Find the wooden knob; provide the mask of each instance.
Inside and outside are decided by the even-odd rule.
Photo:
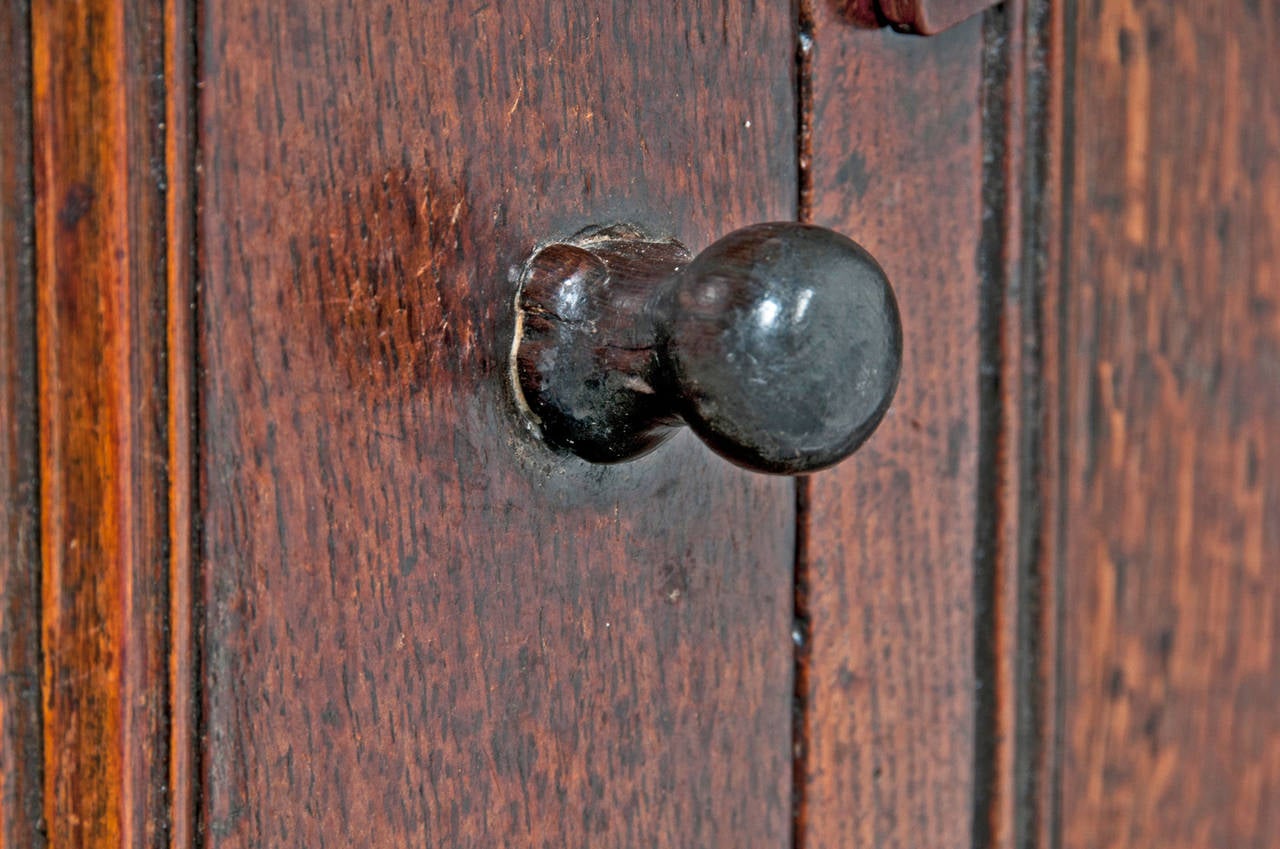
[[[884,272],[870,255],[852,240],[826,229],[797,223],[768,223],[746,227],[718,240],[695,258],[675,239],[654,239],[627,225],[586,230],[569,240],[539,248],[524,266],[518,298],[512,373],[518,398],[547,443],[596,463],[629,460],[652,449],[682,423],[688,424],[711,448],[735,463],[761,472],[799,474],[830,466],[852,453],[873,432],[894,396],[901,361],[902,333],[896,302]]]

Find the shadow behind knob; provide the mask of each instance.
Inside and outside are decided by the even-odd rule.
[[[895,298],[883,272],[871,256],[853,241],[829,230],[797,223],[770,223],[741,228],[716,242],[692,260],[677,241],[650,239],[629,226],[585,231],[568,242],[542,247],[525,266],[518,298],[519,322],[512,358],[517,392],[549,443],[595,462],[612,462],[636,457],[655,446],[682,420],[719,454],[740,465],[763,472],[797,474],[828,467],[852,453],[873,432],[894,396],[901,361],[902,333]]]

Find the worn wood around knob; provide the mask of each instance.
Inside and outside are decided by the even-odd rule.
[[[594,462],[616,462],[644,455],[685,422],[716,452],[741,466],[768,473],[799,474],[827,467],[849,455],[870,436],[886,412],[898,382],[903,334],[895,298],[883,270],[863,248],[836,232],[799,223],[769,223],[750,226],[725,236],[694,258],[678,240],[653,238],[628,225],[590,229],[536,251],[521,272],[512,376],[521,405],[548,444]]]

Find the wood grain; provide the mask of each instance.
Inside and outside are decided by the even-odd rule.
[[[790,832],[792,482],[738,471],[684,435],[636,463],[599,468],[549,454],[522,429],[507,388],[515,267],[542,241],[620,219],[678,237],[696,251],[735,226],[794,215],[793,31],[787,4],[656,4],[640,16],[626,3],[387,4],[342,0],[274,5],[215,0],[202,7],[199,357],[204,638],[204,832],[209,846],[779,847]]]
[[[1208,16],[1200,3],[1091,0],[1079,3],[1073,33],[1069,200],[1059,370],[1062,485],[1058,562],[1063,588],[1062,847],[1271,847],[1280,833],[1280,458],[1280,82],[1274,55],[1280,40],[1280,4],[1270,0],[1221,4]]]
[[[809,629],[802,669],[807,720],[800,734],[804,754],[801,844],[805,847],[952,847],[969,845],[974,793],[975,670],[974,665],[980,293],[978,256],[983,206],[982,129],[983,33],[977,18],[929,41],[848,26],[837,10],[818,2],[812,9],[810,172],[813,222],[847,233],[865,245],[883,266],[896,290],[904,324],[904,364],[898,395],[880,429],[846,464],[810,478],[801,575],[801,619]]]
[[[5,58],[6,73],[0,75],[0,441],[0,581],[0,847],[42,847],[42,744],[40,698],[40,586],[38,458],[36,396],[36,359],[30,92],[30,11],[26,3],[9,3],[0,8],[0,56]]]
[[[168,836],[170,849],[186,849],[199,846],[200,657],[199,652],[200,607],[195,527],[198,520],[195,485],[198,473],[195,451],[197,421],[195,340],[196,274],[197,268],[195,158],[196,141],[196,0],[163,0],[165,219],[165,359],[168,549],[167,690],[168,754],[167,772]]]
[[[159,846],[167,844],[167,553],[166,251],[162,5],[155,3],[66,3],[47,0],[31,8],[38,357],[41,551],[43,560],[41,622],[44,769],[43,814],[51,846]]]
[[[975,658],[981,682],[976,733],[974,847],[1053,846],[1056,807],[1055,712],[1058,595],[1046,552],[1052,548],[1054,472],[1045,379],[1054,325],[1050,303],[1060,267],[1059,216],[1061,206],[1062,64],[1063,4],[1037,1],[1007,3],[985,14],[984,175],[985,205],[981,261],[983,350],[979,387],[982,394],[977,579],[978,621]]]

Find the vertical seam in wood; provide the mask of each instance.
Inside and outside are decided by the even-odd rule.
[[[794,658],[792,704],[792,796],[791,839],[792,849],[804,849],[806,843],[808,754],[811,710],[809,702],[811,627],[809,596],[811,578],[809,550],[809,506],[810,485],[807,477],[797,477],[795,481],[795,552],[793,570],[793,618],[792,633]],[[796,175],[796,219],[806,223],[812,221],[812,142],[813,96],[812,73],[814,18],[811,0],[795,0],[794,17],[796,27],[795,56]]]
[[[205,653],[203,515],[200,456],[201,446],[201,362],[200,329],[201,309],[200,280],[204,258],[200,224],[201,194],[200,168],[203,135],[199,87],[202,76],[201,34],[204,30],[204,6],[202,0],[176,0],[186,11],[186,56],[183,100],[189,116],[186,138],[184,172],[190,181],[185,214],[188,220],[190,269],[185,278],[190,307],[188,315],[190,334],[186,350],[189,359],[186,371],[189,382],[187,389],[189,442],[188,470],[190,474],[186,505],[189,512],[189,572],[185,581],[185,610],[190,618],[189,649],[189,691],[187,743],[190,757],[186,803],[190,820],[186,838],[189,849],[200,849],[205,845],[203,797],[204,793],[206,720],[205,703]]]
[[[48,823],[45,818],[45,765],[49,756],[45,746],[44,709],[45,696],[44,612],[43,604],[45,575],[43,553],[44,539],[43,489],[44,485],[41,434],[41,371],[39,361],[37,267],[39,236],[35,206],[35,147],[34,59],[33,52],[34,26],[30,0],[22,3],[26,29],[25,56],[26,125],[27,145],[26,151],[27,229],[28,247],[24,263],[30,320],[28,324],[31,378],[32,428],[31,438],[34,486],[33,501],[33,535],[31,555],[34,560],[33,604],[36,666],[33,670],[37,700],[33,724],[38,737],[35,746],[39,759],[32,777],[37,784],[31,796],[38,808],[32,813],[37,832],[38,848],[48,846]]]
[[[797,178],[796,216],[798,221],[811,223],[813,194],[812,135],[814,102],[813,91],[813,62],[815,19],[812,4],[815,0],[795,0],[796,43],[795,48],[795,85],[796,97],[795,110],[797,126],[796,136]]]
[[[40,415],[41,393],[37,322],[37,286],[36,265],[39,247],[35,205],[35,159],[33,23],[30,0],[22,3],[23,26],[25,30],[24,86],[26,105],[25,196],[27,244],[23,263],[28,312],[27,335],[30,374],[32,475],[34,487],[31,504],[33,529],[31,552],[33,576],[33,605],[36,665],[34,669],[36,700],[33,723],[37,738],[35,748],[38,759],[33,771],[34,790],[31,795],[36,808],[29,813],[36,828],[37,847],[48,845],[48,825],[44,818],[45,802],[45,765],[48,755],[45,749],[44,700],[43,586],[44,579],[43,546],[44,520],[42,507],[43,485]]]
[[[973,589],[974,708],[972,845],[977,849],[987,849],[995,844],[1002,801],[1000,698],[1009,696],[1000,692],[999,632],[1004,614],[1000,599],[1002,559],[999,534],[1002,526],[1001,480],[1009,436],[1002,408],[1004,356],[1002,348],[1003,316],[1009,279],[1005,262],[1010,245],[1007,239],[1009,200],[1008,176],[1005,172],[1009,154],[1009,14],[1004,4],[987,10],[983,16],[982,86],[980,104],[984,153],[981,186],[983,214],[978,254],[979,306],[978,422]]]
[[[15,96],[7,116],[17,128],[15,142],[0,158],[12,157],[15,192],[5,202],[15,213],[11,236],[0,232],[0,238],[10,238],[14,254],[0,271],[0,287],[8,288],[3,318],[13,335],[8,338],[2,354],[13,359],[1,367],[10,371],[6,398],[11,429],[4,450],[13,449],[4,466],[7,504],[0,507],[0,514],[7,514],[3,541],[5,561],[0,566],[0,593],[6,606],[0,614],[25,621],[20,639],[18,625],[9,625],[0,642],[0,676],[4,677],[0,700],[0,752],[7,752],[0,781],[6,798],[0,799],[0,846],[25,845],[40,849],[48,844],[44,822],[44,768],[42,608],[41,510],[40,505],[39,374],[36,330],[34,160],[32,21],[30,2],[18,0],[6,14],[11,55],[10,90]],[[16,638],[22,641],[18,651],[11,644]],[[0,212],[0,227],[7,225]]]
[[[151,579],[131,567],[127,578],[133,586],[126,597],[125,615],[136,622],[141,618],[130,613],[139,592],[151,594],[159,633],[146,634],[146,623],[138,627],[146,639],[156,639],[156,681],[151,686],[136,668],[124,672],[136,675],[137,701],[156,699],[155,749],[149,760],[140,746],[126,746],[125,758],[138,758],[146,781],[164,786],[151,789],[154,813],[143,809],[137,832],[153,846],[171,846],[176,787],[169,780],[174,757],[172,703],[174,682],[169,663],[173,651],[172,576],[175,555],[172,494],[174,490],[172,395],[169,377],[174,360],[170,334],[173,316],[168,281],[174,249],[174,234],[167,215],[174,184],[169,168],[168,145],[172,130],[167,110],[173,83],[167,70],[169,35],[165,26],[165,0],[147,0],[146,4],[129,2],[124,9],[136,17],[131,26],[126,17],[126,28],[137,40],[137,63],[143,66],[150,80],[145,110],[136,119],[129,115],[127,102],[120,112],[127,124],[141,120],[140,133],[149,136],[146,177],[141,190],[152,194],[154,210],[137,214],[143,228],[156,228],[154,255],[148,257],[132,247],[142,229],[128,220],[134,216],[131,199],[124,226],[131,242],[130,254],[152,264],[144,273],[155,281],[145,295],[154,298],[163,330],[156,341],[158,361],[152,375],[158,395],[155,451],[164,453],[160,472],[162,489],[156,509],[157,532],[163,536],[163,566],[158,569],[154,587],[136,585],[137,578]],[[146,543],[142,515],[134,515],[125,524],[131,531],[130,562],[136,562]],[[134,362],[129,370],[131,379],[122,399],[122,410],[141,390],[140,363]],[[132,331],[129,352],[132,360],[140,359],[138,352],[145,351],[146,328],[139,326]],[[133,314],[141,313],[136,288],[126,296]],[[126,33],[126,63],[130,61],[135,47]],[[134,171],[131,167],[125,175],[126,192]],[[126,804],[126,813],[137,808]],[[132,649],[126,638],[125,651]]]
[[[1034,849],[1045,812],[1041,790],[1045,774],[1045,723],[1055,715],[1045,704],[1043,677],[1048,660],[1043,654],[1058,642],[1050,636],[1046,647],[1043,618],[1052,606],[1046,604],[1043,518],[1047,504],[1041,483],[1045,480],[1044,361],[1041,345],[1045,337],[1043,294],[1046,285],[1047,229],[1051,214],[1047,181],[1051,175],[1049,126],[1053,119],[1049,62],[1053,18],[1049,0],[1028,0],[1023,24],[1025,124],[1020,133],[1025,147],[1021,178],[1022,205],[1020,273],[1022,338],[1020,343],[1023,368],[1020,382],[1021,428],[1017,447],[1019,452],[1016,617],[1015,714],[1012,787],[1015,818],[1013,837],[1014,849]]]
[[[810,575],[808,544],[809,540],[809,480],[801,476],[795,480],[796,520],[794,580],[793,645],[794,655],[792,753],[792,849],[804,849],[806,842],[807,809],[806,796],[810,719],[809,691],[811,666],[810,648],[811,642],[811,625],[809,599]]]

